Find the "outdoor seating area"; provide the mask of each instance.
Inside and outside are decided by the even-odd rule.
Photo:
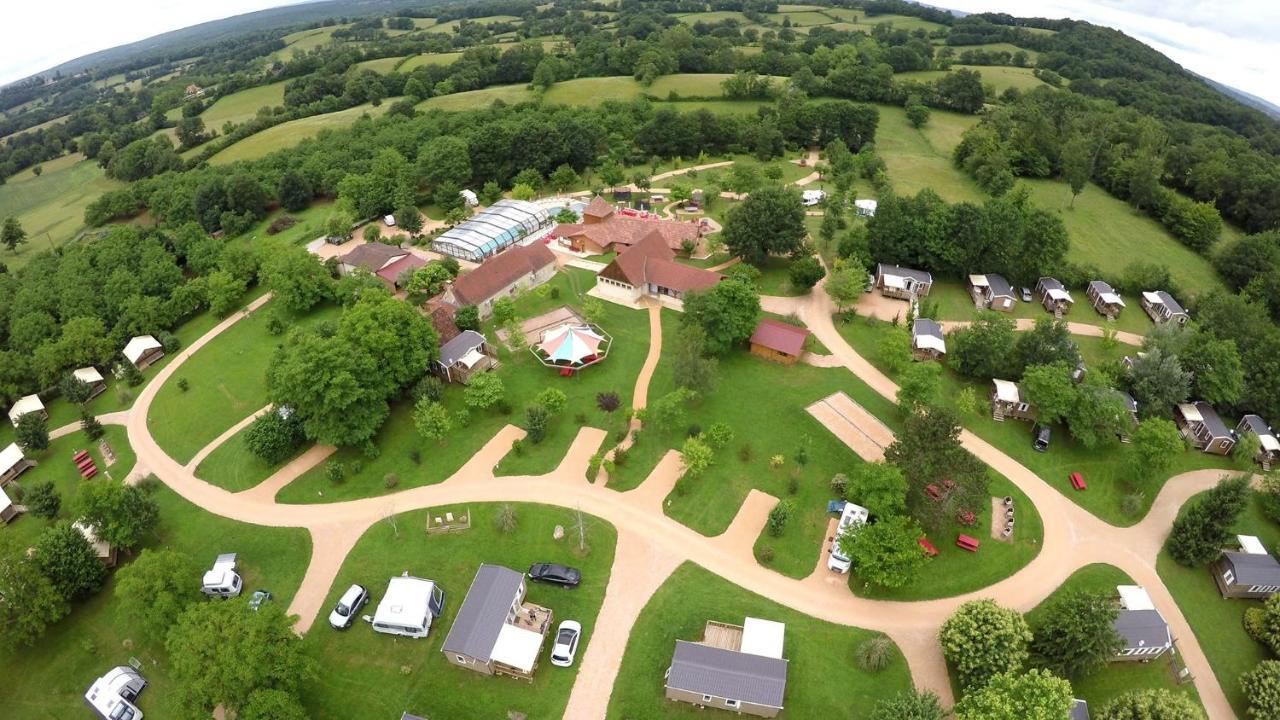
[[[73,455],[72,460],[82,478],[87,480],[96,476],[98,472],[95,462],[86,450],[79,450]]]
[[[978,552],[980,542],[978,539],[966,534],[958,534],[956,541],[956,546],[964,550],[975,553]]]
[[[566,323],[543,332],[538,342],[530,347],[530,352],[545,366],[557,369],[561,377],[568,377],[585,368],[603,361],[607,357],[612,340],[611,336],[597,326],[588,324]]]

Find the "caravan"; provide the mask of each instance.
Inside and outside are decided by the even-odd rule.
[[[242,588],[241,578],[236,571],[236,553],[231,553],[218,555],[213,566],[203,577],[201,592],[208,596],[229,598],[239,596]]]
[[[131,666],[117,666],[95,681],[84,695],[85,702],[102,720],[142,720],[143,714],[134,703],[148,682]]]
[[[865,524],[869,517],[868,509],[848,501],[844,506],[835,534],[835,538],[832,543],[827,565],[828,569],[843,574],[849,572],[852,563],[851,559],[841,554],[838,544],[840,536],[845,533],[848,529]]]
[[[389,581],[385,595],[379,603],[371,622],[374,630],[381,633],[417,638],[427,637],[434,618],[443,613],[444,593],[433,581],[410,576],[406,573]]]

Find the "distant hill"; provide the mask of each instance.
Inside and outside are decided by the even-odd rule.
[[[1260,97],[1197,74],[1204,81],[1218,91],[1239,102],[1262,112],[1275,119],[1280,120],[1280,107]]]

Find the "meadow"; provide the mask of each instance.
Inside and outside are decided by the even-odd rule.
[[[347,127],[366,114],[375,117],[383,115],[398,98],[387,98],[378,107],[368,103],[339,111],[302,118],[277,125],[247,137],[221,150],[209,159],[211,165],[229,164],[241,160],[255,159],[279,150],[290,148],[328,129],[337,129]]]
[[[30,168],[8,179],[0,188],[0,217],[17,216],[28,236],[28,244],[19,246],[16,252],[0,249],[0,260],[12,270],[26,264],[28,258],[40,251],[63,245],[77,236],[84,227],[84,210],[103,193],[124,186],[121,182],[108,179],[96,162],[85,159],[83,155],[75,153],[44,163],[42,175],[36,177]]]

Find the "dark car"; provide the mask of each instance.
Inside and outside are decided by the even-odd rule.
[[[1051,432],[1049,427],[1044,425],[1036,424],[1033,428],[1033,449],[1040,452],[1046,452],[1050,444]]]
[[[567,587],[575,587],[580,583],[581,575],[579,569],[552,563],[535,563],[530,566],[528,573],[528,578],[534,581],[561,585]]]

